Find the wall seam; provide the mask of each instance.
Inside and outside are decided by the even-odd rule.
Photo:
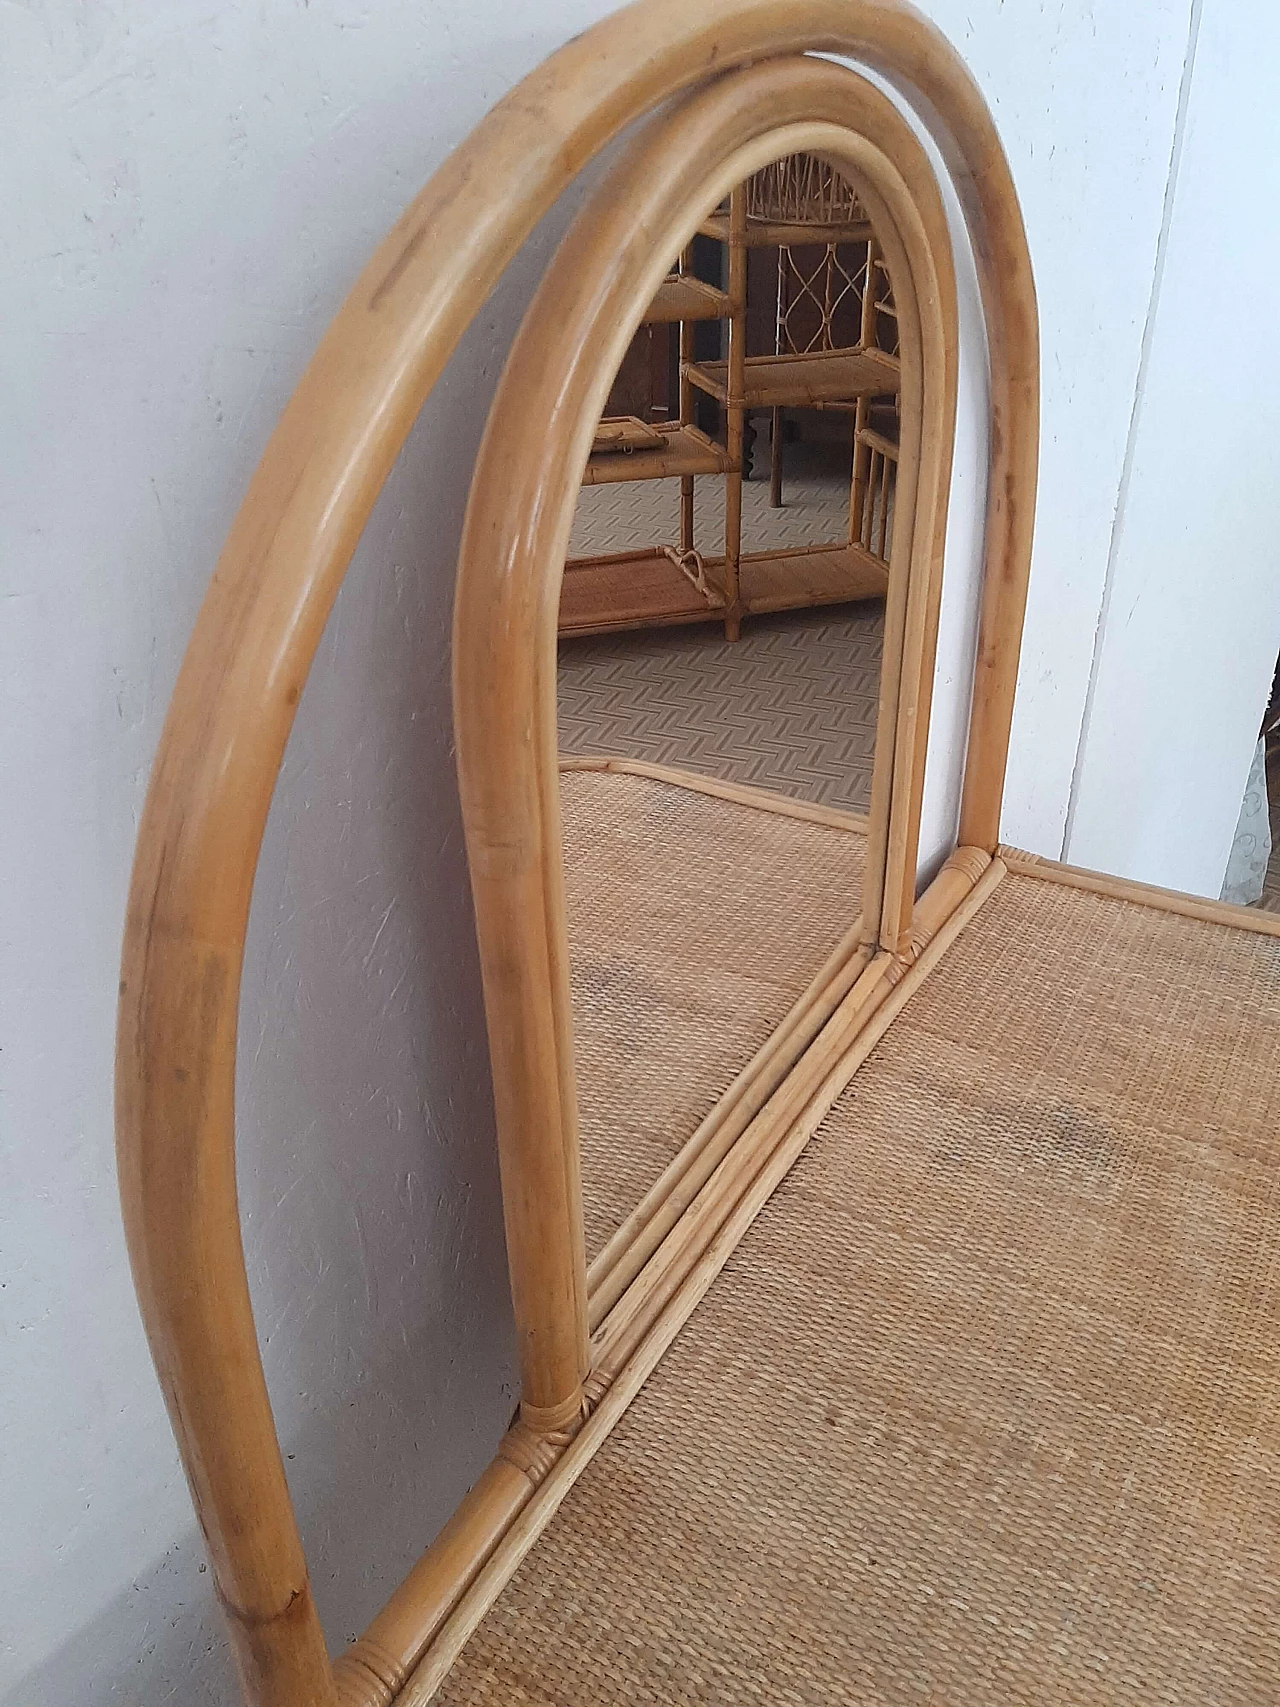
[[[1149,368],[1183,148],[1187,114],[1197,48],[1203,0],[1192,0],[1163,203],[1130,417],[1105,570],[1102,596],[1095,630],[1089,674],[1061,844],[1060,859],[1068,861],[1073,838],[1085,754],[1092,723],[1102,651],[1110,613],[1118,553],[1123,534],[1140,417]]]

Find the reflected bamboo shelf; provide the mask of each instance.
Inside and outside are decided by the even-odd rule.
[[[721,595],[705,596],[662,548],[644,549],[566,562],[561,594],[559,624],[560,636],[600,634],[622,630],[722,619],[726,609]]]
[[[838,542],[826,545],[806,546],[743,554],[739,565],[740,595],[745,611],[749,614],[841,604],[885,596],[888,582],[887,564],[859,543]],[[708,581],[719,590],[718,573],[722,565],[716,559],[705,564]]]
[[[863,396],[888,396],[896,393],[901,382],[898,359],[876,349],[852,348],[845,350],[799,354],[752,356],[744,360],[743,396],[730,400],[728,362],[720,361],[689,363],[684,370],[691,384],[724,405],[740,405],[747,408],[787,407],[852,402]]]
[[[725,474],[732,471],[735,465],[727,450],[694,426],[678,422],[658,423],[654,429],[666,441],[660,446],[592,454],[583,475],[583,485],[598,485],[684,476]]]
[[[708,591],[704,595],[668,552],[655,548],[568,561],[562,586],[559,625],[560,636],[579,636],[722,619],[726,610],[723,556],[702,560]],[[743,554],[739,564],[739,598],[744,615],[841,604],[885,596],[888,577],[885,562],[860,543],[836,543]]]
[[[872,225],[864,220],[822,223],[779,220],[747,220],[742,238],[746,247],[817,246],[850,242],[866,243],[873,235]],[[699,228],[701,234],[726,243],[730,239],[730,220],[728,214],[718,211],[702,222]]]
[[[879,301],[892,302],[891,279],[861,200],[849,182],[812,155],[789,156],[733,188],[726,203],[700,223],[700,232],[724,244],[722,289],[695,276],[691,246],[648,303],[642,323],[679,325],[679,419],[661,425],[610,417],[600,423],[602,437],[586,465],[583,486],[680,477],[681,493],[678,544],[636,544],[623,553],[579,559],[566,565],[559,621],[562,636],[723,618],[727,638],[737,639],[744,616],[883,596],[887,589],[891,463],[883,458],[875,465],[884,482],[872,488],[865,478],[868,449],[855,449],[848,543],[743,554],[741,533],[746,421],[750,410],[773,410],[771,504],[782,504],[779,446],[782,408],[847,408],[855,411],[854,436],[867,424],[870,398],[897,396],[901,378],[898,357],[878,348]],[[822,317],[821,348],[747,357],[747,251],[753,247],[779,247],[779,269],[786,246],[829,248],[846,242],[866,245],[860,293],[847,270],[834,298],[805,286]],[[694,489],[697,476],[725,477],[723,553],[706,559],[694,549]],[[721,359],[695,360],[694,327],[699,322],[719,322],[724,329]],[[858,313],[857,341],[832,348],[836,307],[852,292]],[[692,423],[697,391],[721,405],[722,445]]]
[[[723,291],[690,275],[673,274],[667,278],[659,288],[643,317],[643,324],[668,324],[686,321],[711,321],[729,318],[731,305],[728,297]]]

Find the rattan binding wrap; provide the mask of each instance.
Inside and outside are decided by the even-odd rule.
[[[595,1254],[794,1002],[859,910],[865,837],[855,831],[814,823],[633,774],[565,771],[561,783],[588,1255]]]
[[[1009,876],[858,1074],[461,1657],[436,1699],[445,1704],[685,1703],[1273,1703],[1280,1694],[1280,1357],[1276,1354],[1280,1275],[1280,942],[1060,885]]]

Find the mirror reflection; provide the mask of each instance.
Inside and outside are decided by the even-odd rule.
[[[596,1258],[676,1156],[722,1122],[741,1074],[756,1080],[760,1047],[857,933],[898,454],[898,337],[891,278],[855,184],[813,155],[793,155],[756,172],[708,216],[660,288],[616,373],[579,494],[560,607],[559,713],[566,868],[589,1259]]]

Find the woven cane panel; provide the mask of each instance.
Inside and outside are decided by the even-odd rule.
[[[846,1093],[461,1658],[440,1699],[448,1703],[836,1703],[1273,1704],[1280,1696],[1280,942],[1028,879],[1009,878],[913,1001]]]
[[[610,773],[566,772],[561,776],[567,895],[588,1253],[594,1255],[792,1005],[859,911],[865,838],[856,832],[799,821],[645,778]]]

